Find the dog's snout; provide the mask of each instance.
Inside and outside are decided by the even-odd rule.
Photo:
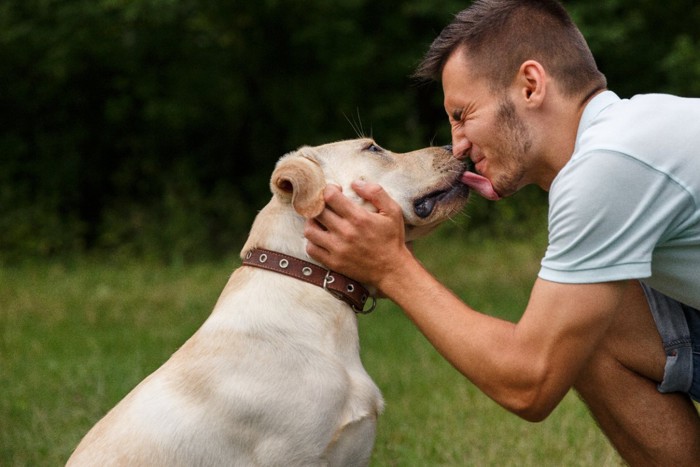
[[[452,152],[453,148],[454,147],[450,144],[451,145],[444,145],[443,148],[444,149],[449,152]]]

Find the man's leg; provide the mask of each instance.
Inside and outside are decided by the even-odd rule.
[[[660,337],[641,286],[635,281],[629,284],[626,300],[599,349],[593,356],[575,384],[576,389],[589,408],[603,431],[625,461],[631,465],[700,466],[700,417],[689,396],[679,393],[663,394],[657,391],[657,385],[663,378],[666,355]]]

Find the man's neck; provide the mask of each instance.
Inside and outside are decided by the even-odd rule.
[[[605,88],[596,88],[581,99],[575,99],[558,96],[552,107],[552,111],[544,122],[547,139],[544,143],[543,168],[537,183],[543,190],[548,191],[554,179],[571,158],[575,147],[577,134],[583,112],[590,101],[596,96],[605,90]]]

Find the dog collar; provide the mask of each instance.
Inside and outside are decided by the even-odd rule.
[[[334,271],[328,270],[317,265],[285,254],[260,248],[248,250],[243,259],[244,265],[260,268],[286,275],[320,287],[326,290],[336,298],[345,302],[351,306],[354,312],[365,314],[372,312],[376,306],[376,299],[360,283]],[[371,297],[371,306],[365,310],[365,305]]]

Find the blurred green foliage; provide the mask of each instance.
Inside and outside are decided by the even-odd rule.
[[[397,152],[450,141],[439,85],[418,85],[408,77],[434,37],[467,2],[448,0],[335,0],[2,0],[0,10],[0,262],[94,251],[178,261],[215,257],[238,247],[253,217],[269,198],[268,179],[277,158],[298,146],[354,137],[359,133],[376,137],[379,143]],[[590,43],[613,89],[626,96],[641,92],[669,92],[700,96],[699,5],[693,1],[612,0],[594,1],[565,1]],[[525,235],[546,209],[546,193],[531,189],[499,204],[476,201],[469,209],[470,229],[492,235]]]

